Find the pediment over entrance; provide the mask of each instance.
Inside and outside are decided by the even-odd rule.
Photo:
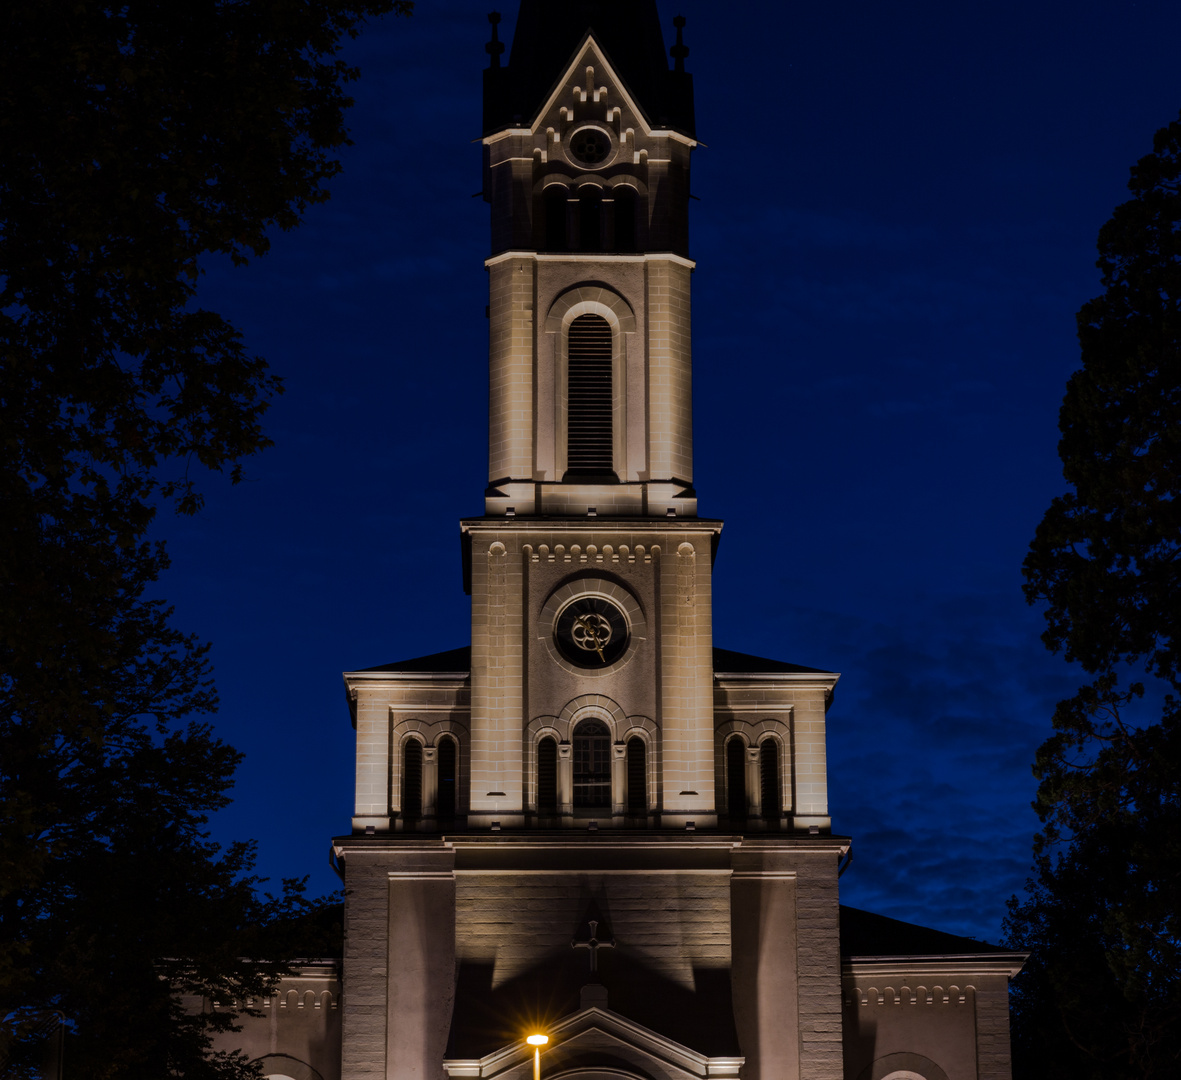
[[[555,1023],[546,1032],[550,1041],[542,1051],[541,1070],[544,1080],[707,1080],[735,1080],[745,1060],[742,1056],[709,1057],[651,1030],[605,1007],[606,994],[601,987],[587,986],[582,1000],[595,999],[603,1003],[589,1005]],[[530,1080],[533,1064],[532,1048],[524,1043],[525,1031],[520,1039],[477,1059],[449,1059],[442,1062],[449,1077],[458,1080]]]

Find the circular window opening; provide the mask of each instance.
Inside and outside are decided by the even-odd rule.
[[[609,153],[611,148],[610,140],[605,133],[595,128],[585,128],[576,132],[572,137],[570,146],[572,155],[580,162],[591,165],[598,164],[605,160]]]
[[[579,667],[598,668],[607,666],[621,657],[628,645],[629,629],[625,614],[619,607],[604,597],[591,595],[577,598],[560,611],[554,627],[554,636],[559,650],[566,659]]]

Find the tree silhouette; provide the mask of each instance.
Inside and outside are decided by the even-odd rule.
[[[1035,949],[1028,973],[1017,983],[1016,1061],[1024,1076],[1171,1078],[1181,1072],[1181,780],[1181,713],[1176,695],[1181,677],[1181,119],[1156,133],[1153,150],[1131,170],[1132,199],[1118,207],[1098,236],[1104,294],[1083,306],[1077,319],[1083,366],[1070,379],[1060,415],[1060,454],[1070,491],[1054,500],[1037,530],[1024,566],[1026,599],[1045,605],[1047,647],[1080,665],[1090,680],[1054,711],[1053,734],[1038,751],[1034,772],[1040,781],[1036,805],[1044,827],[1035,845],[1035,879],[1024,902],[1010,902],[1009,941]]]
[[[367,17],[410,11],[406,0],[127,1],[119,4],[13,0],[0,11],[0,630],[0,1062],[35,1018],[59,1009],[68,1021],[67,1075],[88,1077],[247,1076],[245,1062],[208,1054],[209,1032],[232,1018],[182,1014],[171,989],[232,1000],[260,992],[281,969],[285,930],[300,913],[315,909],[293,884],[277,901],[257,896],[249,844],[221,851],[207,839],[207,815],[225,803],[239,755],[198,719],[217,708],[206,647],[171,624],[169,608],[146,593],[168,564],[164,548],[146,535],[162,506],[193,514],[202,505],[198,478],[209,469],[240,480],[244,461],[268,445],[261,417],[280,384],[224,317],[195,305],[203,260],[216,253],[240,264],[267,251],[270,231],[295,227],[308,207],[325,199],[346,137],[346,84],[358,74],[337,55],[344,37],[358,33]]]

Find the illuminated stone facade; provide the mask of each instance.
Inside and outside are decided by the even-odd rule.
[[[338,1016],[343,1050],[299,1060],[323,1080],[526,1079],[534,1063],[524,1035],[540,1029],[551,1038],[540,1059],[546,1077],[793,1080],[1008,1080],[1007,981],[1021,957],[838,906],[838,874],[851,842],[830,832],[824,722],[839,675],[715,648],[712,635],[712,568],[722,522],[698,517],[693,480],[688,209],[695,119],[679,26],[670,66],[654,1],[523,2],[507,66],[494,36],[485,84],[484,196],[491,206],[489,463],[484,516],[461,522],[472,615],[470,648],[345,674],[357,735],[356,797],[351,833],[334,841],[346,888],[346,942]],[[298,1057],[277,1040],[267,1052]]]

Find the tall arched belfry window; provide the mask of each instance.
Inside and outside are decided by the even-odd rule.
[[[547,736],[540,740],[537,751],[537,812],[543,815],[555,815],[558,811],[557,754],[557,744],[554,738]]]
[[[611,802],[610,734],[606,725],[600,720],[589,719],[581,722],[576,729],[573,738],[573,792],[575,809],[610,808]]]
[[[602,247],[602,194],[599,188],[589,187],[583,189],[579,194],[579,250],[586,252],[599,252]]]
[[[637,205],[636,190],[628,186],[619,186],[614,189],[614,213],[615,251],[627,253],[636,251],[636,217]]]
[[[587,314],[574,319],[568,330],[567,354],[567,468],[569,473],[586,475],[610,473],[613,469],[613,441],[612,332],[610,324],[601,315]]]
[[[747,804],[745,756],[745,745],[738,736],[730,739],[726,746],[727,813],[732,822],[744,822],[747,815]]]
[[[767,738],[761,744],[759,748],[761,787],[761,800],[762,816],[767,819],[776,820],[780,817],[781,797],[780,775],[778,745],[773,738]]]
[[[567,247],[567,204],[568,198],[566,188],[560,185],[551,185],[545,189],[543,198],[544,208],[545,250],[552,253],[565,251]]]
[[[402,788],[402,815],[404,819],[413,820],[422,816],[422,744],[414,739],[410,739],[404,744],[403,755]]]

